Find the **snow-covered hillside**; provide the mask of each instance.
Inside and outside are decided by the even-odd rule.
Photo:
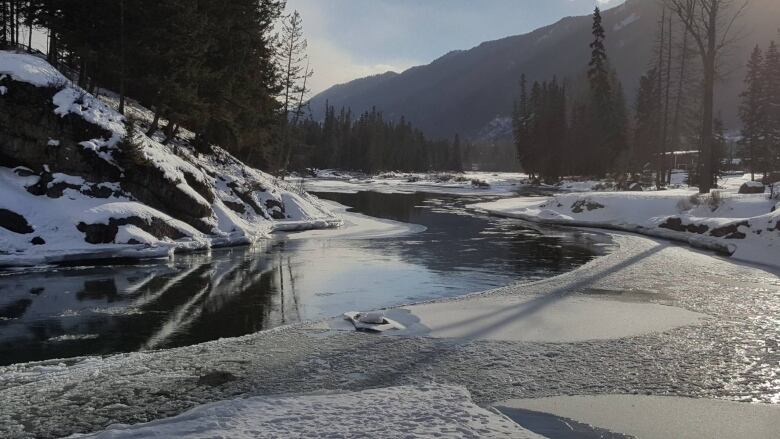
[[[141,106],[130,106],[131,123],[106,103],[77,87],[44,60],[32,55],[0,51],[0,265],[20,265],[63,262],[76,259],[166,257],[175,251],[208,249],[219,246],[247,244],[266,237],[273,231],[337,226],[341,222],[318,199],[269,175],[245,165],[218,146],[197,150],[190,144],[193,134],[183,130],[176,139],[164,144],[161,132],[146,136],[151,114]]]

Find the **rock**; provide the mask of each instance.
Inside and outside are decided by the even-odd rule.
[[[722,227],[714,229],[710,233],[710,235],[715,237],[729,239],[742,239],[746,238],[746,234],[738,230],[740,226],[751,227],[747,221],[743,221],[741,222]]]
[[[585,211],[585,210],[590,211],[604,208],[605,206],[593,201],[585,199],[586,200],[580,200],[576,202],[572,205],[571,209],[573,213],[581,213]]]
[[[212,232],[213,226],[206,220],[212,217],[211,206],[195,198],[180,188],[177,182],[172,181],[167,178],[163,170],[157,168],[154,164],[132,155],[133,145],[123,145],[123,150],[131,151],[121,155],[120,164],[126,169],[125,178],[121,182],[121,188],[139,201],[160,211],[189,224],[201,232],[207,234]],[[206,192],[206,189],[201,186],[200,190]]]
[[[0,165],[14,168],[22,166],[35,173],[43,171],[45,165],[53,166],[52,172],[60,172],[72,175],[83,175],[87,181],[117,181],[120,176],[120,170],[99,157],[95,151],[83,147],[78,143],[94,139],[109,139],[112,134],[74,114],[62,116],[55,114],[52,98],[60,89],[53,87],[36,87],[30,84],[12,81],[14,93],[0,100]],[[58,146],[50,143],[50,139],[60,139]]]
[[[640,183],[636,182],[631,182],[627,183],[627,190],[630,191],[643,191],[643,188]]]
[[[705,234],[709,229],[709,227],[705,225],[689,224],[684,224],[680,218],[674,217],[670,217],[663,223],[659,225],[659,227],[680,232],[687,232],[699,234]]]
[[[153,218],[149,220],[134,216],[117,219],[111,218],[108,224],[87,224],[82,222],[77,225],[77,229],[85,234],[85,241],[91,244],[105,244],[114,242],[117,234],[119,226],[132,225],[138,227],[159,239],[168,238],[175,240],[184,238],[186,235],[160,218]]]
[[[30,242],[34,245],[45,245],[46,243],[44,239],[38,236],[35,236]]]
[[[755,181],[750,181],[752,182],[747,182],[742,185],[739,190],[739,194],[763,194],[765,191],[765,187],[763,183]]]
[[[362,323],[373,324],[381,324],[385,323],[385,318],[384,313],[380,312],[367,312],[359,315],[358,321]]]
[[[280,202],[274,199],[269,199],[265,201],[266,207],[273,219],[279,220],[281,219],[285,219],[285,209],[284,205]]]
[[[12,232],[20,234],[28,234],[34,231],[32,227],[23,216],[15,212],[5,209],[0,209],[0,227],[4,228]]]

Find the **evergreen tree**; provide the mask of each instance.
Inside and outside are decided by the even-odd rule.
[[[763,165],[761,170],[765,172],[774,170],[777,165],[780,154],[780,51],[777,44],[772,41],[767,49],[763,67],[760,74],[764,92],[764,111],[765,115],[763,120],[764,128],[762,131],[765,143],[762,150],[763,155],[761,156]]]
[[[766,136],[768,116],[767,99],[764,80],[765,70],[764,57],[760,48],[756,46],[751,55],[747,65],[747,72],[745,80],[745,90],[741,95],[742,101],[739,112],[743,127],[741,144],[743,157],[748,163],[751,174],[751,179],[755,180],[756,165],[761,161],[766,144]]]
[[[594,39],[590,45],[592,52],[588,72],[588,76],[590,87],[590,115],[593,125],[594,144],[584,145],[590,156],[590,167],[594,175],[604,175],[612,169],[616,159],[626,150],[626,130],[625,109],[622,94],[618,89],[616,75],[611,73],[604,43],[606,37],[599,8],[594,11],[592,32]]]
[[[658,88],[659,83],[657,79],[658,73],[657,68],[653,68],[640,78],[640,84],[636,100],[635,115],[635,127],[632,157],[632,169],[637,170],[644,169],[653,162],[653,155],[660,142],[660,123],[661,103],[659,99],[660,94]]]

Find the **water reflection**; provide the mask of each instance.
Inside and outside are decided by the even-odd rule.
[[[589,236],[574,232],[542,234],[515,221],[467,214],[463,207],[470,199],[416,194],[358,194],[322,194],[368,215],[426,225],[426,232],[401,238],[366,240],[319,239],[274,240],[249,248],[227,249],[204,254],[178,256],[173,262],[123,266],[75,267],[0,273],[0,364],[45,359],[172,347],[246,334],[293,322],[336,315],[348,310],[377,308],[426,299],[463,294],[505,285],[514,281],[537,279],[573,268],[594,257]]]

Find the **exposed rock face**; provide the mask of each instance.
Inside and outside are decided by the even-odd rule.
[[[139,217],[133,216],[119,219],[111,218],[108,224],[87,224],[83,222],[79,223],[77,228],[85,234],[85,241],[92,244],[105,244],[114,242],[120,226],[129,225],[134,225],[156,237],[161,238],[180,239],[186,236],[180,231],[158,218],[145,219]]]
[[[143,203],[191,225],[203,233],[211,233],[213,226],[207,220],[213,214],[210,205],[197,200],[179,187],[179,182],[168,179],[160,169],[147,162],[132,159],[132,153],[123,153],[119,162],[125,169],[125,177],[121,182],[122,189]],[[199,192],[207,201],[214,201],[214,195],[210,188],[198,184]],[[187,179],[188,186],[192,186]],[[126,151],[128,146],[124,146]]]
[[[61,116],[55,114],[52,98],[59,90],[55,87],[38,87],[23,82],[13,81],[6,77],[0,81],[0,85],[7,85],[7,92],[0,99],[0,165],[10,167],[24,166],[38,173],[46,171],[47,167],[67,174],[84,176],[87,181],[102,182],[119,180],[120,170],[99,157],[95,151],[81,147],[79,142],[99,138],[107,139],[111,137],[111,133],[73,114]]]

